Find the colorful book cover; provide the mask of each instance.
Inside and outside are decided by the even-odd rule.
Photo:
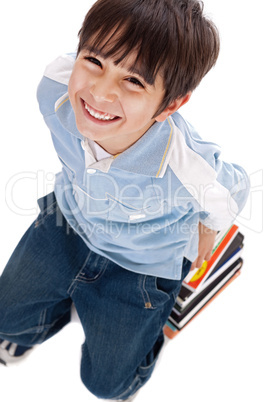
[[[222,267],[230,257],[234,255],[235,251],[236,253],[238,249],[243,249],[243,247],[244,235],[239,232],[237,234],[231,243],[225,251],[211,272],[203,285]]]
[[[243,243],[233,253],[233,254],[227,257],[224,263],[213,270],[212,274],[209,275],[205,282],[201,285],[194,291],[188,289],[182,286],[180,293],[176,300],[176,304],[175,305],[179,311],[183,311],[192,300],[197,297],[198,294],[204,291],[204,289],[208,286],[223,273],[234,263],[241,257],[243,249]]]
[[[220,269],[220,270],[224,269],[224,264],[227,268],[226,262],[227,263],[231,256],[232,256],[236,253],[238,249],[242,250],[243,246],[244,236],[242,233],[238,232],[234,239],[231,243],[226,249],[217,263],[214,267],[209,274],[208,278],[205,281],[201,286],[199,286],[197,290],[186,288],[184,284],[185,280],[184,281],[181,288],[179,296],[177,297],[178,303],[182,308],[184,306],[183,305],[189,297],[191,297],[195,292],[200,291],[201,288],[207,285],[212,276]],[[190,280],[193,275],[193,273],[189,279]]]
[[[210,274],[228,246],[238,233],[238,226],[234,224],[227,232],[219,241],[215,246],[212,253],[212,256],[209,261],[204,261],[202,267],[198,269],[189,280],[189,275],[184,281],[184,286],[189,288],[191,290],[196,290],[206,279]]]
[[[219,284],[223,285],[228,279],[230,277],[239,269],[241,269],[243,260],[240,258],[238,258],[224,271],[214,281],[210,283],[210,285],[203,289],[202,292],[198,293],[185,308],[181,309],[176,302],[174,306],[171,314],[175,320],[177,322],[190,313],[193,308],[194,308],[207,297],[208,294],[213,294],[213,292],[216,292],[220,285]]]

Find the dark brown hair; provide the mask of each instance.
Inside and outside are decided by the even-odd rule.
[[[195,89],[203,78],[216,62],[220,47],[218,31],[214,24],[203,14],[203,2],[196,0],[98,0],[92,7],[87,14],[79,34],[78,53],[90,44],[91,50],[99,50],[107,57],[113,57],[116,64],[121,63],[131,52],[135,51],[137,55],[133,68],[137,67],[146,82],[153,84],[158,72],[162,75],[166,92],[162,103],[155,116],[161,113],[172,101],[187,94]]]

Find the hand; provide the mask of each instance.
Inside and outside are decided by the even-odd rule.
[[[208,261],[211,257],[214,246],[217,231],[210,229],[199,222],[199,239],[198,256],[196,260],[192,263],[191,267],[191,271],[196,268],[200,268],[205,260]]]

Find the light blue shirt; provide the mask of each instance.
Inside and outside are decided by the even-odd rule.
[[[184,257],[194,262],[198,253],[198,221],[215,230],[226,228],[232,223],[245,204],[249,190],[249,182],[246,174],[241,167],[223,162],[219,159],[220,151],[217,145],[202,140],[193,128],[183,119],[179,113],[175,113],[162,123],[156,123],[133,145],[123,153],[97,161],[83,136],[79,132],[76,126],[74,113],[68,97],[68,82],[73,67],[75,55],[66,55],[60,57],[48,66],[38,89],[38,98],[41,112],[51,133],[55,149],[62,164],[62,171],[57,174],[54,191],[61,211],[71,226],[83,239],[90,249],[129,270],[139,273],[172,279],[180,279],[182,262]]]

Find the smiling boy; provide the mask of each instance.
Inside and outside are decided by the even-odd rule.
[[[191,267],[200,266],[210,255],[216,232],[230,225],[245,204],[248,192],[248,180],[243,168],[220,161],[219,148],[214,144],[203,141],[192,127],[176,111],[190,99],[193,91],[217,60],[219,49],[218,33],[212,22],[205,18],[201,2],[194,0],[98,0],[88,12],[79,35],[78,54],[62,56],[48,66],[38,89],[40,109],[51,132],[54,146],[62,164],[62,170],[56,177],[54,192],[38,200],[41,211],[16,248],[0,279],[0,362],[8,364],[23,358],[33,346],[50,338],[70,321],[71,305],[75,305],[85,333],[85,342],[82,348],[81,377],[87,389],[99,398],[130,401],[150,377],[164,341],[163,328],[179,292],[182,281]]]
[[[134,52],[127,57],[121,65],[116,65],[112,57],[107,58],[98,51],[91,51],[89,47],[81,50],[76,60],[69,84],[69,96],[75,115],[77,128],[82,135],[96,142],[109,153],[114,154],[123,152],[137,141],[152,126],[155,121],[162,121],[189,100],[190,94],[176,100],[160,114],[153,118],[163,100],[165,92],[163,80],[160,74],[157,74],[154,84],[147,83],[140,73],[133,74],[132,67],[135,63],[136,56]]]

